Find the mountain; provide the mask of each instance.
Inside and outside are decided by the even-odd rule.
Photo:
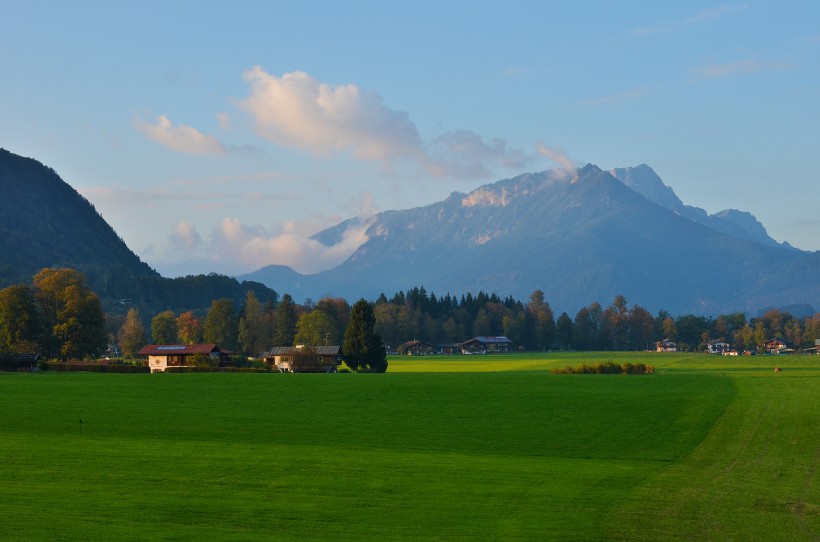
[[[636,167],[618,168],[610,170],[610,174],[622,182],[628,187],[653,202],[675,213],[688,218],[693,221],[732,236],[753,241],[771,246],[781,246],[785,248],[793,248],[787,243],[780,244],[769,236],[762,224],[750,213],[729,209],[710,215],[704,210],[697,207],[684,205],[671,188],[664,184],[651,167],[642,164]]]
[[[4,197],[0,200],[0,249],[2,253],[2,282],[17,281],[31,276],[42,268],[55,266],[72,267],[96,278],[103,279],[102,275],[116,274],[134,278],[157,277],[157,273],[135,255],[88,201],[58,176],[56,172],[33,159],[19,156],[0,148],[0,189]]]
[[[131,306],[139,307],[145,318],[165,309],[186,310],[208,307],[213,299],[229,297],[240,303],[249,289],[261,300],[275,299],[278,294],[261,284],[249,282],[241,283],[233,278],[214,274],[171,279],[163,278],[133,253],[91,204],[73,188],[61,179],[54,170],[33,159],[19,156],[0,148],[0,245],[0,288],[16,283],[30,283],[34,274],[46,267],[72,267],[84,273],[92,289],[100,296],[107,312],[121,312]]]
[[[773,241],[750,215],[730,211],[713,217],[701,210],[685,206],[647,165],[606,172],[590,164],[569,175],[553,172],[527,174],[480,187],[469,194],[454,193],[444,201],[413,209],[378,213],[367,228],[368,240],[347,260],[336,268],[310,276],[266,268],[243,276],[298,297],[336,296],[374,299],[381,293],[391,294],[414,286],[424,286],[428,292],[458,295],[481,290],[524,300],[536,289],[542,289],[554,308],[571,312],[595,300],[606,304],[619,294],[651,310],[708,314],[798,303],[820,304],[820,254],[800,251]],[[346,221],[313,237],[326,244],[333,244],[354,221]]]

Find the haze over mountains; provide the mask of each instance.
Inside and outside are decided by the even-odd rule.
[[[164,279],[133,253],[89,203],[52,170],[35,161],[0,149],[0,286],[27,281],[43,266],[72,266],[86,273],[93,288],[110,301],[127,297],[148,311],[206,307],[213,298],[230,297],[240,301],[249,288],[263,301],[288,292],[298,301],[332,295],[353,301],[361,296],[371,300],[422,285],[429,293],[458,295],[482,291],[524,300],[539,288],[556,310],[571,313],[595,300],[606,305],[618,294],[653,311],[711,315],[738,310],[753,314],[763,308],[802,304],[820,307],[820,252],[805,252],[773,240],[753,215],[732,209],[711,215],[700,209],[684,205],[647,165],[604,171],[591,164],[571,172],[553,171],[527,174],[483,186],[467,194],[453,193],[443,201],[415,209],[381,212],[365,224],[368,238],[343,264],[318,274],[302,275],[285,266],[270,266],[237,278],[244,283],[219,275]],[[353,218],[313,236],[329,247],[339,242],[347,228],[363,226]]]
[[[619,294],[654,311],[664,309],[674,313],[716,314],[731,311],[755,312],[765,307],[804,304],[820,305],[820,252],[810,253],[774,241],[752,214],[731,209],[712,215],[684,204],[648,165],[617,169],[607,172],[591,164],[571,172],[551,171],[527,174],[480,187],[468,194],[454,193],[446,200],[419,208],[378,213],[367,227],[368,239],[345,263],[315,275],[302,275],[284,266],[270,266],[242,276],[292,294],[296,299],[329,295],[371,299],[415,286],[424,286],[428,292],[460,294],[482,290],[525,300],[536,289],[541,289],[554,307],[571,313],[594,300],[606,304]],[[354,218],[313,236],[327,246],[337,243],[347,228],[359,225]]]

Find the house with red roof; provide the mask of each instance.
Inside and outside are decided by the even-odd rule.
[[[218,363],[228,359],[230,352],[220,349],[217,344],[195,344],[191,345],[169,344],[158,345],[152,344],[143,347],[137,354],[141,356],[147,356],[147,364],[152,372],[164,372],[169,367],[185,367],[190,365],[191,357],[197,355],[205,355],[209,357],[218,364]]]

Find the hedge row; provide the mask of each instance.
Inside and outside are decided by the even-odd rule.
[[[562,369],[556,369],[550,370],[554,374],[650,374],[654,373],[654,367],[643,364],[634,364],[630,363],[618,364],[611,361],[604,362],[593,365],[583,364],[577,367],[568,366]]]
[[[54,371],[79,371],[90,372],[113,373],[149,373],[150,369],[144,365],[130,365],[108,364],[92,364],[61,362],[48,362],[43,369]]]
[[[244,367],[207,367],[185,366],[183,367],[167,367],[164,372],[171,373],[211,373],[215,372],[224,373],[263,373],[270,372],[269,370],[264,368]]]

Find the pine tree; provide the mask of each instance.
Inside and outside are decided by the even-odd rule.
[[[343,353],[346,364],[353,370],[361,369],[370,370],[374,372],[385,372],[387,368],[386,352],[380,336],[375,331],[375,313],[371,304],[362,298],[353,305],[350,316],[350,320],[344,335],[343,348]]]

